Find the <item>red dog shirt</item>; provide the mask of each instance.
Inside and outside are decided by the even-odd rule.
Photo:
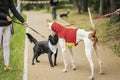
[[[60,38],[64,38],[67,44],[68,43],[74,43],[75,46],[76,44],[76,37],[77,29],[67,28],[66,28],[59,24],[55,22],[54,22],[51,27],[51,28]]]

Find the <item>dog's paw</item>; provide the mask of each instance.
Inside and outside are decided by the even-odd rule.
[[[65,69],[63,69],[62,72],[65,73],[68,71]]]
[[[94,78],[93,77],[89,77],[89,80],[94,80]]]
[[[100,75],[104,75],[104,72],[99,72]]]
[[[35,65],[35,63],[32,63],[32,65]]]
[[[51,65],[49,66],[53,67],[55,66]]]
[[[76,70],[76,67],[73,67],[72,70]]]
[[[38,63],[40,63],[40,61],[35,61]]]
[[[57,66],[57,64],[54,64],[54,66]]]

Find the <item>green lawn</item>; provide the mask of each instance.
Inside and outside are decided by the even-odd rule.
[[[22,80],[23,72],[23,68],[24,54],[24,50],[25,36],[25,27],[21,25],[18,24],[14,24],[14,31],[15,31],[14,35],[11,36],[10,49],[10,66],[12,69],[8,71],[5,71],[4,68],[3,52],[2,48],[1,50],[0,48],[0,80]]]

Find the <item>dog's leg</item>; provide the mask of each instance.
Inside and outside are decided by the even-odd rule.
[[[54,66],[57,66],[56,62],[58,50],[58,48],[54,56]]]
[[[95,45],[94,48],[98,61],[100,70],[99,72],[101,75],[104,74],[102,70],[102,63],[100,57],[100,56],[97,49],[97,45]]]
[[[34,61],[35,57],[35,56],[34,54],[32,61],[32,65],[35,65]]]
[[[73,56],[72,47],[68,47],[68,48],[70,52],[70,56],[72,65],[72,69],[75,70],[76,70],[76,68]]]
[[[63,68],[62,72],[67,72],[67,64],[68,66],[65,55],[66,51],[67,50],[63,50],[62,53],[63,60],[64,64],[64,70]]]
[[[91,54],[92,54],[92,52],[93,42],[91,40],[87,39],[85,41],[84,39],[85,45],[85,49],[86,55],[90,65],[91,71],[91,77],[90,75],[89,80],[93,80],[94,78],[93,79],[94,73],[94,66]]]
[[[54,67],[52,61],[52,52],[49,52],[48,54],[49,62],[51,67]]]
[[[59,39],[60,49],[61,47],[62,54],[64,65],[64,70],[63,68],[62,72],[67,72],[67,63],[65,55],[66,50],[65,41],[64,39]]]
[[[38,56],[40,56],[42,54],[36,56],[36,62],[40,63],[39,62],[41,61],[38,60]]]
[[[34,52],[34,55],[32,61],[32,65],[35,65],[34,60],[35,59],[39,56],[37,50],[36,52],[33,48]]]

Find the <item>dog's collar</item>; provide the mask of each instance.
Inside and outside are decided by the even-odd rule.
[[[57,45],[52,45],[50,42],[49,40],[48,45],[51,51],[55,54],[56,54],[57,50]]]

